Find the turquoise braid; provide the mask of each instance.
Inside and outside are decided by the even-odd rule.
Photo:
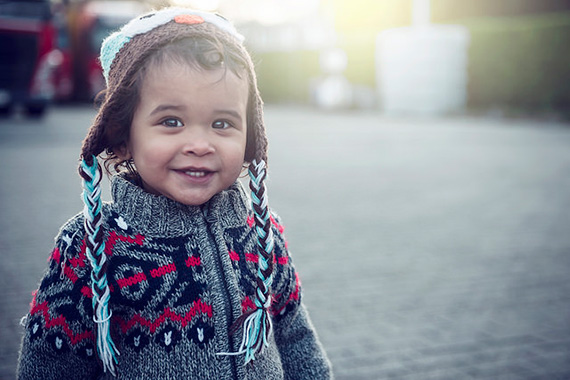
[[[266,164],[264,160],[254,159],[249,167],[249,174],[250,180],[249,185],[251,192],[252,204],[255,216],[255,230],[257,235],[258,257],[257,284],[256,294],[254,302],[256,306],[255,310],[242,316],[245,320],[242,341],[239,352],[245,354],[245,364],[255,359],[255,354],[262,352],[263,348],[268,345],[268,339],[272,330],[272,324],[269,312],[271,301],[271,287],[273,280],[273,261],[274,239],[272,230],[266,190],[264,183],[266,176]]]
[[[91,157],[92,165],[83,158],[80,168],[80,173],[83,179],[84,223],[86,234],[85,240],[86,244],[86,254],[92,267],[91,275],[93,296],[92,300],[94,315],[93,319],[97,326],[97,350],[105,372],[109,370],[114,376],[118,352],[110,334],[110,319],[112,314],[109,309],[110,292],[106,274],[107,262],[104,250],[105,245],[103,240],[102,215],[101,187],[102,171],[96,157]]]

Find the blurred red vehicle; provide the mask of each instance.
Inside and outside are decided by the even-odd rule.
[[[56,47],[61,53],[61,63],[55,72],[55,100],[59,102],[65,102],[73,99],[73,91],[74,87],[73,80],[73,61],[70,36],[69,29],[69,25],[67,15],[67,9],[60,3],[57,4],[60,6],[55,6],[53,10],[53,22],[56,32]]]
[[[73,79],[74,85],[74,96],[75,100],[91,101],[105,86],[102,70],[98,58],[102,41],[109,35],[131,19],[145,11],[145,6],[136,1],[91,1],[80,4],[78,8],[71,10],[69,15],[72,44],[72,52],[74,71]]]
[[[46,0],[27,0],[9,1],[1,0],[0,5],[0,114],[9,114],[16,105],[23,105],[30,115],[39,117],[44,114],[45,109],[54,98],[56,91],[56,72],[62,63],[63,58],[60,50],[56,46],[56,30],[54,26],[50,2]]]

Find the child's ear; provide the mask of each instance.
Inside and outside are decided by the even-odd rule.
[[[114,148],[113,149],[114,154],[122,161],[126,161],[131,159],[133,157],[132,156],[129,149],[127,144],[125,143],[124,143],[119,146]]]

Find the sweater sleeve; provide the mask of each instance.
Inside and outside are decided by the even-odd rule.
[[[279,322],[275,328],[275,336],[277,345],[279,349],[286,379],[291,380],[301,380],[318,379],[327,380],[333,378],[331,365],[321,344],[319,341],[308,314],[303,304],[300,304],[294,312],[290,312],[286,317]]]
[[[97,379],[99,368],[94,340],[94,334],[88,264],[85,255],[85,247],[83,241],[83,230],[80,218],[76,217],[63,226],[56,240],[56,244],[50,256],[48,268],[32,301],[30,311],[23,320],[24,332],[18,365],[18,380],[52,379],[62,380],[79,378],[88,379]]]
[[[276,298],[273,305],[275,340],[279,350],[286,380],[311,380],[315,379],[326,380],[333,378],[331,365],[322,346],[306,309],[302,302],[302,296],[300,279],[294,268],[283,233],[284,229],[278,217],[274,214],[273,219],[274,228],[276,264],[279,270],[275,277],[276,281],[275,286]]]

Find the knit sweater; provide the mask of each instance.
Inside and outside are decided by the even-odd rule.
[[[332,377],[331,368],[301,300],[300,282],[292,264],[279,218],[272,216],[275,244],[272,315],[274,332],[267,347],[252,364],[244,365],[243,355],[217,355],[238,351],[243,330],[230,334],[229,329],[243,311],[253,307],[257,266],[256,241],[254,223],[247,196],[239,183],[218,194],[203,206],[187,206],[164,197],[150,194],[121,176],[115,176],[112,181],[113,202],[104,204],[105,253],[108,259],[107,275],[110,289],[111,334],[118,349],[117,379],[312,379],[328,379]],[[18,368],[18,379],[100,379],[113,377],[102,372],[95,347],[90,268],[85,252],[83,216],[77,215],[62,226],[49,261],[49,267],[34,297],[27,317]]]

